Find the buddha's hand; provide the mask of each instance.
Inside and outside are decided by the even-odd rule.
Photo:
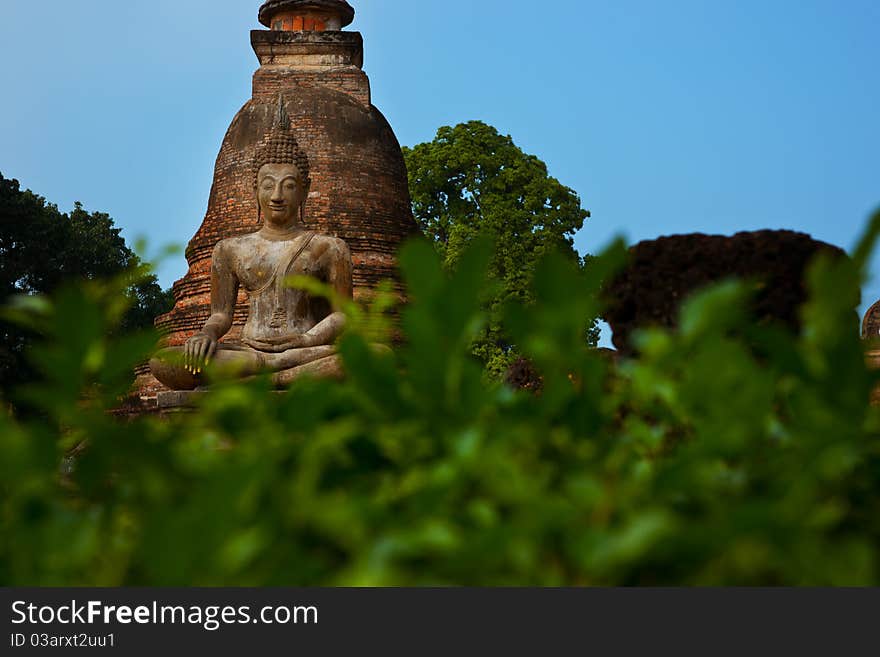
[[[320,346],[320,344],[315,337],[307,334],[299,334],[261,340],[246,337],[242,339],[245,344],[259,351],[270,353],[280,353],[294,349],[299,349]]]
[[[200,332],[191,337],[185,344],[184,349],[184,366],[187,371],[194,375],[200,374],[202,370],[210,361],[217,349],[218,342],[209,335]]]

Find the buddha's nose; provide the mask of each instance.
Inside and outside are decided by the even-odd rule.
[[[271,202],[278,204],[283,203],[285,199],[284,198],[282,185],[279,183],[275,188],[273,194],[271,198]]]

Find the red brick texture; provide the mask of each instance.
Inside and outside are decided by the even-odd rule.
[[[323,13],[296,13],[291,12],[287,13],[279,13],[272,18],[272,29],[278,31],[323,31],[327,29],[328,16]]]

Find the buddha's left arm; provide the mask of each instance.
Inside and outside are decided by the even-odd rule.
[[[345,242],[337,239],[333,241],[325,255],[328,259],[328,283],[336,292],[340,298],[348,300],[353,299],[352,261],[350,251]],[[341,308],[334,307],[334,311],[339,312]]]
[[[350,251],[347,245],[342,240],[334,239],[329,244],[322,258],[324,262],[328,285],[332,287],[341,299],[353,299],[352,264]],[[334,304],[333,312],[305,334],[310,346],[332,344],[341,333],[347,319],[341,309]]]

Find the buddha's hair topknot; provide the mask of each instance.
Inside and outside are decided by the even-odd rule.
[[[260,169],[267,164],[292,164],[296,166],[300,177],[303,181],[308,181],[310,176],[310,166],[308,157],[301,149],[290,127],[290,121],[284,105],[283,96],[279,94],[278,107],[273,126],[257,147],[254,168],[254,185],[256,189]]]

